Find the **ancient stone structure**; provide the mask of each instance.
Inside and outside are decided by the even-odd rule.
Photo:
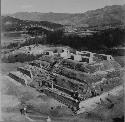
[[[108,91],[121,84],[122,84],[122,78],[123,70],[119,64],[110,56],[100,54],[91,53],[93,52],[81,51],[82,52],[77,51],[74,55],[78,55],[78,57],[85,55],[88,59],[94,59],[89,62],[75,60],[66,56],[64,59],[64,57],[48,55],[44,55],[38,60],[31,62],[27,65],[25,67],[21,67],[17,68],[17,73],[12,72],[8,75],[12,78],[24,85],[28,85],[35,88],[36,89],[40,92],[44,92],[47,95],[51,97],[64,104],[70,108],[75,112],[80,109],[79,107],[79,103],[84,100],[101,94]],[[68,54],[69,55],[70,54],[68,50]],[[67,50],[64,50],[65,53]],[[101,58],[99,57],[102,56]]]

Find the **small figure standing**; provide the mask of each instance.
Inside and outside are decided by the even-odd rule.
[[[22,107],[20,110],[21,115],[25,114],[24,113],[24,111]]]
[[[26,107],[21,107],[20,110],[21,115],[25,115],[27,112],[27,107],[25,106]]]
[[[27,106],[25,106],[24,109],[24,116],[27,112]]]

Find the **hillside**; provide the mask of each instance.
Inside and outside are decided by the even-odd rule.
[[[1,17],[2,23],[1,22],[2,26],[2,30],[3,32],[12,31],[25,31],[30,28],[36,27],[43,28],[43,29],[51,31],[54,30],[61,28],[63,26],[60,24],[58,24],[46,21],[37,21],[25,20],[21,20],[13,17],[7,16],[3,16]]]
[[[84,13],[71,14],[67,13],[51,13],[53,12],[47,13],[31,12],[32,13],[26,12],[21,12],[10,15],[10,16],[18,18],[24,20],[42,21],[48,21],[63,24],[71,24],[79,26],[98,26],[107,25],[111,24],[112,25],[119,24],[117,25],[125,23],[125,5],[114,5],[112,6],[107,6],[103,8],[94,10],[88,11]]]

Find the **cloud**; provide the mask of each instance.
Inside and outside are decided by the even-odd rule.
[[[23,5],[22,4],[21,9],[30,9],[34,7],[31,5]]]

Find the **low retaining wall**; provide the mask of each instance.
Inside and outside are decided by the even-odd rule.
[[[17,71],[23,72],[21,73],[25,74],[31,78],[31,75],[29,70],[23,68],[23,67],[19,67],[18,66]]]
[[[56,56],[50,56],[44,55],[40,58],[39,59],[39,60],[48,62],[49,63],[54,63],[56,61],[60,62],[59,61],[63,58]]]
[[[71,107],[75,107],[77,109],[79,105],[80,104],[76,102],[76,101],[65,96],[60,94],[58,94],[58,91],[54,92],[53,90],[46,88],[44,89],[43,90],[46,95],[51,97],[62,103],[71,108]]]
[[[92,95],[91,92],[91,88],[85,83],[81,83],[78,81],[71,79],[68,78],[64,76],[59,75],[58,77],[57,75],[55,82],[54,80],[54,84],[55,84],[65,89],[72,90],[70,91],[76,92],[77,91],[80,95],[81,98],[85,99],[91,96]]]
[[[115,78],[106,79],[94,85],[94,88],[97,93],[100,94],[104,92],[106,92],[112,89],[117,86],[121,85],[122,83],[120,78],[119,77],[115,77]]]
[[[60,64],[64,67],[71,69],[75,69],[73,70],[89,73],[93,73],[100,70],[102,71],[109,70],[113,68],[116,69],[120,69],[121,68],[120,64],[113,60],[111,61],[106,61],[108,60],[101,61],[97,63],[94,63],[90,64],[76,61],[67,59],[63,59]]]
[[[8,76],[15,80],[23,85],[25,85],[25,80],[19,77],[12,73],[9,73]]]
[[[50,65],[51,64],[45,61],[37,60],[36,60],[31,63],[30,64],[30,65],[38,67],[42,66],[45,67]]]
[[[104,77],[104,75],[94,74],[90,74],[83,72],[78,71],[67,68],[66,69],[65,67],[61,69],[60,67],[61,70],[56,69],[58,70],[57,73],[58,74],[62,75],[71,79],[77,80],[81,82],[82,83],[86,82],[88,84],[92,84],[90,83],[96,82],[100,80]]]

